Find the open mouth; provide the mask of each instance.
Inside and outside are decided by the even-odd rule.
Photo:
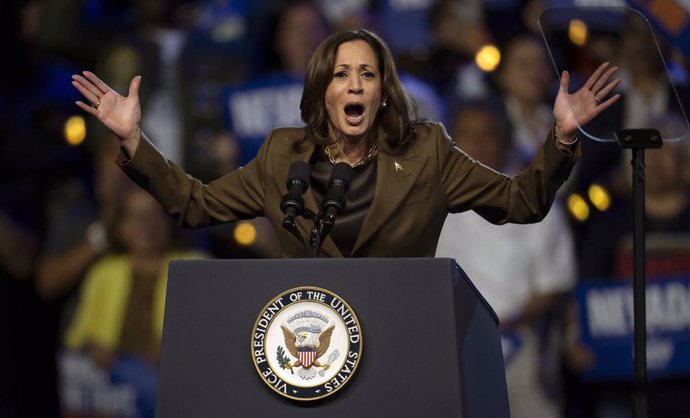
[[[357,103],[353,103],[355,104],[350,104],[346,105],[344,109],[345,113],[346,120],[351,124],[358,124],[362,121],[364,112],[364,105]]]

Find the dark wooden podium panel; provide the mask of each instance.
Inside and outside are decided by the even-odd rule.
[[[157,402],[157,418],[271,417],[431,417],[500,418],[509,416],[504,368],[496,316],[453,260],[425,258],[369,259],[218,260],[175,261],[171,263],[167,295]],[[254,323],[266,304],[284,291],[301,286],[314,286],[324,288],[340,296],[352,307],[360,321],[364,341],[361,364],[346,386],[330,397],[318,401],[302,402],[286,399],[270,390],[258,375],[252,360],[250,340]]]

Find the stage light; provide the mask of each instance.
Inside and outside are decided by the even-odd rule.
[[[83,117],[78,115],[68,118],[64,125],[64,134],[65,140],[69,145],[76,146],[82,144],[85,139],[86,135],[86,126],[85,121]]]
[[[240,222],[235,226],[234,233],[234,238],[237,243],[243,246],[249,246],[253,244],[256,239],[256,235],[257,231],[254,225],[248,222],[244,221],[245,222]]]
[[[572,193],[567,200],[567,205],[569,213],[579,222],[583,222],[587,220],[590,214],[589,206],[583,197],[576,193]]]
[[[479,68],[483,71],[488,72],[494,71],[500,62],[501,58],[501,54],[499,49],[493,45],[486,45],[481,47],[475,55],[475,62]]]
[[[591,202],[597,209],[601,211],[606,211],[610,207],[611,201],[610,195],[606,189],[601,186],[597,184],[592,184],[589,188],[588,193],[588,197]]]
[[[576,45],[581,46],[585,45],[588,35],[588,28],[585,22],[581,20],[577,19],[570,20],[568,31],[568,36],[571,42]]]

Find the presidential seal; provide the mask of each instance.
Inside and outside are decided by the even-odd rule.
[[[288,290],[271,300],[260,313],[254,326],[251,341],[251,350],[253,362],[262,380],[274,391],[288,398],[303,401],[316,400],[332,395],[349,382],[362,358],[362,337],[360,325],[354,311],[342,298],[325,289],[307,286]]]

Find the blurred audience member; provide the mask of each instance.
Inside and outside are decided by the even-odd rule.
[[[132,186],[119,200],[120,204],[114,217],[114,231],[120,251],[103,257],[89,269],[84,283],[78,308],[66,336],[66,346],[72,350],[83,350],[97,367],[107,371],[113,384],[130,386],[135,389],[137,409],[141,417],[153,417],[155,403],[156,373],[162,328],[168,262],[173,259],[202,258],[203,254],[189,250],[176,241],[178,228],[165,214],[155,200],[142,190]],[[74,391],[74,387],[65,387],[65,392]],[[66,405],[67,409],[76,405]]]
[[[78,179],[68,179],[52,189],[46,212],[47,230],[41,255],[37,262],[36,285],[41,296],[47,300],[56,300],[74,293],[88,267],[109,248],[108,226],[112,224],[114,210],[120,197],[121,189],[129,180],[113,162],[118,148],[109,141],[104,141],[95,152],[93,160],[93,191],[85,182]]]
[[[542,222],[531,225],[512,224],[499,226],[488,223],[478,213],[470,212],[449,215],[444,225],[435,256],[455,258],[496,312],[500,320],[511,416],[515,418],[559,417],[558,387],[546,366],[554,357],[553,346],[543,339],[542,332],[547,329],[548,319],[555,311],[561,297],[573,287],[575,276],[573,243],[559,207],[554,207]],[[454,112],[452,123],[452,135],[459,147],[471,157],[498,171],[515,173],[508,157],[513,146],[510,122],[500,105],[486,102],[475,102],[464,105]]]
[[[491,37],[485,22],[484,6],[481,2],[474,0],[438,0],[432,7],[429,13],[430,27],[432,38],[432,48],[429,59],[425,66],[426,77],[436,89],[440,95],[447,96],[449,92],[454,90],[455,95],[465,98],[474,98],[484,96],[487,92],[482,73],[474,63],[474,56],[480,47],[488,43]]]
[[[552,119],[550,103],[554,77],[554,71],[549,64],[548,56],[542,41],[534,36],[524,34],[512,38],[505,48],[502,60],[495,74],[495,80],[498,88],[504,100],[508,115],[514,130],[515,145],[519,158],[526,163],[530,161],[535,152],[540,148],[545,134],[552,128]]]
[[[297,1],[277,1],[269,2],[267,14],[262,17],[264,35],[259,35],[259,44],[253,53],[264,55],[258,59],[260,63],[259,74],[278,72],[293,75],[302,78],[306,73],[307,65],[312,54],[317,47],[330,33],[330,26],[318,7],[313,1],[305,0]]]

